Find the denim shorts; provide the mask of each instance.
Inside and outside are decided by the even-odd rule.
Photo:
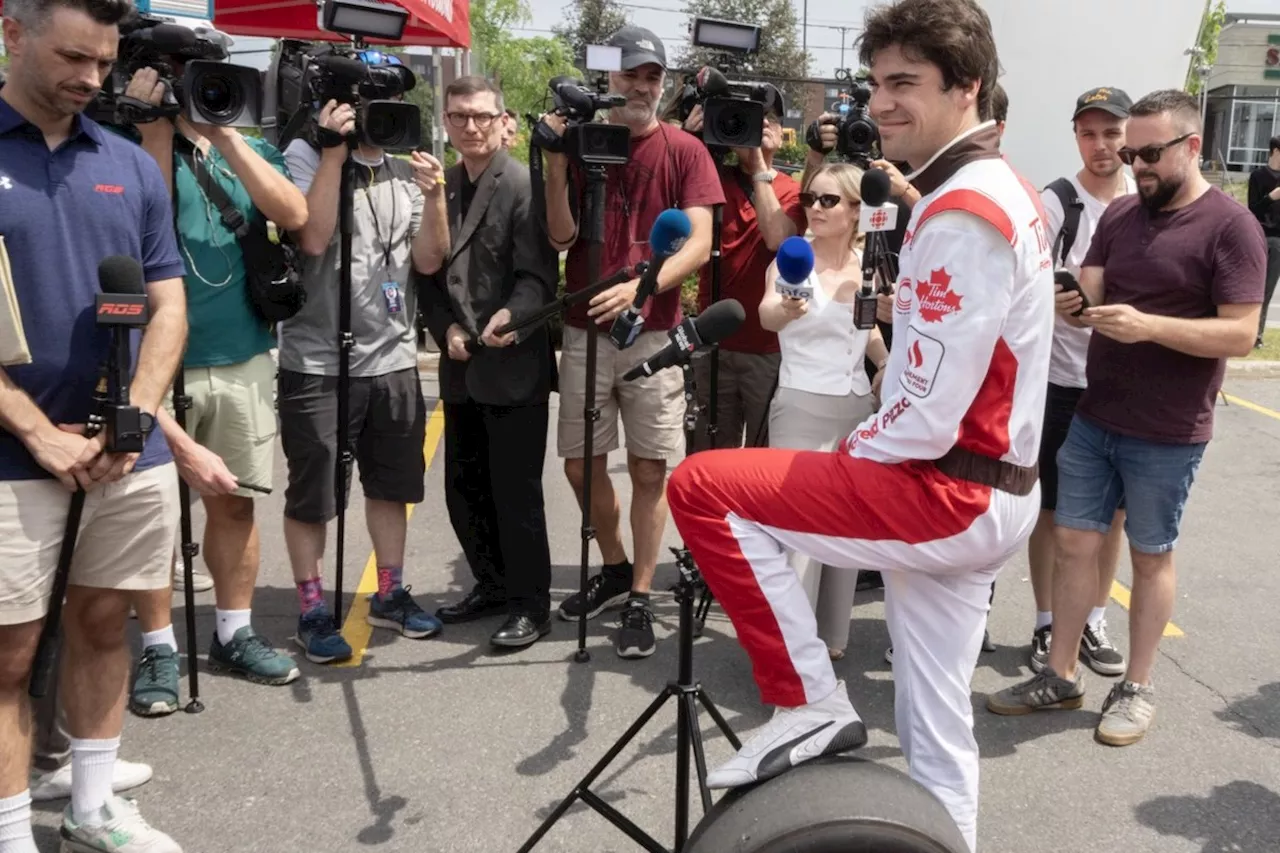
[[[1141,553],[1157,554],[1172,551],[1178,538],[1180,520],[1207,443],[1184,445],[1153,442],[1113,432],[1077,415],[1057,456],[1058,490],[1055,524],[1064,527],[1106,533],[1123,497],[1126,510],[1125,532],[1132,548]]]

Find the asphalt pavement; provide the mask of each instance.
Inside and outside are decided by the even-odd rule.
[[[213,592],[197,595],[202,713],[126,721],[121,756],[153,764],[155,778],[134,792],[147,819],[175,836],[189,853],[342,853],[374,850],[425,853],[513,853],[676,673],[676,605],[667,591],[678,575],[665,551],[655,590],[657,653],[648,659],[624,662],[613,653],[614,612],[589,624],[587,663],[575,663],[576,625],[556,620],[552,635],[523,652],[492,652],[485,641],[499,619],[446,628],[440,637],[416,642],[362,626],[363,605],[357,596],[346,634],[369,645],[353,667],[321,667],[297,656],[304,676],[287,687],[266,687],[208,673],[202,664],[213,630]],[[978,848],[985,853],[1068,851],[1076,853],[1274,853],[1280,840],[1280,646],[1277,642],[1276,481],[1280,473],[1280,379],[1232,377],[1217,408],[1217,435],[1206,453],[1184,520],[1177,608],[1156,672],[1158,716],[1145,742],[1121,750],[1096,744],[1091,734],[1110,680],[1089,674],[1085,709],[1009,719],[985,711],[985,695],[1023,677],[1034,612],[1025,558],[1004,568],[989,625],[997,650],[983,655],[973,681],[976,733],[983,753]],[[593,790],[666,845],[673,843],[676,708],[669,702],[599,779]],[[881,594],[861,594],[853,610],[851,650],[836,667],[872,734],[862,755],[904,770],[893,727],[893,688]],[[426,502],[412,511],[405,581],[429,610],[466,593],[471,581],[444,509],[439,414],[432,423]],[[715,607],[694,652],[694,670],[740,737],[767,719],[731,626]],[[298,610],[281,533],[284,463],[278,457],[275,494],[259,501],[263,559],[253,623],[279,647],[290,648]],[[578,586],[579,513],[554,452],[554,411],[545,478],[557,603]],[[556,824],[535,850],[619,853],[641,849],[597,814],[578,805]],[[357,485],[347,520],[345,587],[351,592],[363,579],[371,551]],[[1130,572],[1126,557],[1109,615],[1112,636],[1127,649],[1126,589]],[[56,851],[57,803],[36,807],[39,850]],[[708,760],[714,766],[732,753],[704,714]],[[611,456],[614,483],[627,506],[625,457]],[[434,408],[434,370],[426,370],[422,386]],[[173,598],[179,638],[184,636],[181,594]],[[333,588],[333,529],[326,584]],[[680,544],[669,524],[666,543]]]

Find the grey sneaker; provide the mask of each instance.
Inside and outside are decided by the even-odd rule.
[[[1029,661],[1032,671],[1038,673],[1045,669],[1048,663],[1049,652],[1051,647],[1052,626],[1051,624],[1035,630],[1031,644]]]
[[[165,643],[145,648],[137,664],[130,692],[129,706],[134,713],[144,716],[161,716],[177,711],[179,702],[179,657],[177,651]]]
[[[1114,685],[1102,707],[1102,716],[1094,736],[1102,743],[1114,746],[1126,746],[1135,743],[1144,737],[1152,722],[1154,715],[1154,688],[1126,680]]]
[[[62,841],[59,853],[183,853],[182,848],[169,836],[151,827],[141,816],[134,801],[114,796],[100,810],[101,823],[94,825],[83,825],[75,823],[69,806],[64,812],[60,833]]]
[[[1031,678],[989,696],[987,706],[989,711],[1002,715],[1024,715],[1040,710],[1065,709],[1070,711],[1082,707],[1085,691],[1082,681],[1082,673],[1078,667],[1075,679],[1069,680],[1061,677],[1048,665]]]
[[[1086,624],[1082,637],[1079,659],[1100,675],[1109,676],[1121,675],[1125,672],[1126,664],[1125,658],[1115,647],[1106,634],[1105,620],[1096,627]]]

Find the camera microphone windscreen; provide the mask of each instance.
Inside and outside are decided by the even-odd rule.
[[[890,198],[891,182],[888,173],[881,169],[868,169],[862,176],[860,187],[861,202],[863,206],[878,207],[883,206]]]
[[[172,54],[180,53],[184,50],[195,47],[197,43],[196,34],[190,28],[175,24],[163,23],[137,31],[130,35],[132,39],[144,41],[152,46],[161,53]]]
[[[774,286],[781,295],[799,299],[811,299],[813,294],[808,282],[815,264],[814,252],[808,240],[799,236],[793,236],[784,240],[779,247],[775,261],[778,273]]]
[[[99,287],[104,294],[131,294],[140,295],[145,293],[144,273],[141,264],[134,258],[122,255],[113,255],[101,261],[98,268]]]
[[[359,60],[338,55],[328,55],[315,58],[316,64],[334,77],[340,84],[347,85],[363,82],[369,75],[367,66]]]
[[[709,66],[703,66],[696,75],[696,86],[703,95],[709,97],[720,97],[729,95],[731,91],[729,81],[722,72]]]

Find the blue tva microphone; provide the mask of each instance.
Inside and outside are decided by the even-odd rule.
[[[651,253],[650,265],[641,278],[633,304],[616,317],[610,330],[609,337],[620,350],[631,346],[643,330],[644,320],[641,313],[645,303],[657,288],[659,273],[667,259],[678,252],[691,234],[692,224],[686,213],[678,209],[666,209],[658,216],[651,227],[649,242]]]
[[[775,261],[778,273],[775,283],[775,288],[781,295],[793,298],[809,300],[813,298],[813,287],[808,283],[815,264],[814,252],[808,241],[801,236],[793,236],[784,240],[778,249]]]

